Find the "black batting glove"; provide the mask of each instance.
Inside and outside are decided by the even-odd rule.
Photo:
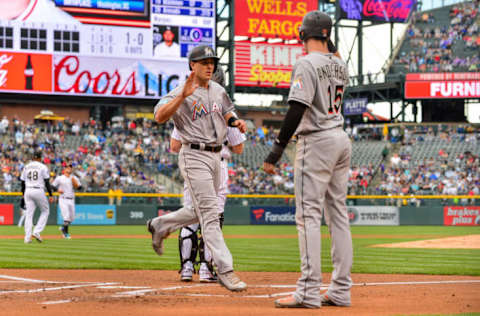
[[[265,160],[264,161],[271,164],[275,165],[280,159],[282,155],[285,148],[285,147],[281,145],[279,140],[277,139],[276,139],[269,154]]]

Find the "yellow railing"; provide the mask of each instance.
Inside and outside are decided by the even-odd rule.
[[[348,195],[346,199],[413,199],[411,198],[420,199],[480,199],[480,195]],[[107,197],[111,198],[122,197],[183,197],[183,194],[163,193],[125,193],[117,190],[116,192],[106,193],[81,192],[75,193],[75,196],[80,197],[84,196],[87,197]],[[295,195],[287,194],[282,195],[280,194],[230,194],[226,197],[233,198],[295,198]],[[22,196],[21,192],[0,192],[0,195],[9,196]],[[54,196],[59,194],[54,192]]]

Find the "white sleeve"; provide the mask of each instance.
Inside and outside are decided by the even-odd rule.
[[[52,186],[57,187],[59,186],[59,176],[57,176],[54,180],[52,184]]]
[[[20,179],[21,181],[25,181],[26,180],[25,173],[25,169],[24,167],[21,173]]]
[[[234,146],[238,145],[242,143],[246,140],[246,136],[242,133],[240,132],[238,128],[234,127],[228,127],[227,133],[227,137],[228,145],[230,146]]]
[[[45,180],[50,178],[50,174],[48,169],[49,168],[44,165],[43,172],[43,179],[45,179]]]
[[[176,128],[175,126],[171,134],[171,138],[175,139],[176,140],[181,140],[180,134],[179,133],[177,129]]]

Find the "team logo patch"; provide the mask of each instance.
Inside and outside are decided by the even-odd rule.
[[[204,115],[208,114],[208,112],[204,104],[200,104],[196,101],[193,102],[192,113],[193,111],[192,119],[193,121],[203,116]]]
[[[303,84],[302,79],[301,77],[297,77],[293,82],[292,84],[292,88],[297,89],[303,89]]]

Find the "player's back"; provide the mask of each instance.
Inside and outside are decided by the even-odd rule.
[[[48,169],[43,163],[36,161],[32,161],[25,166],[22,172],[21,179],[23,181],[25,181],[26,188],[44,188],[44,180],[49,178],[49,174]]]
[[[330,129],[336,127],[343,126],[343,117],[341,113],[341,106],[345,89],[348,82],[348,73],[346,65],[342,60],[330,53],[312,52],[298,61],[294,71],[305,72],[305,77],[299,82],[292,82],[292,88],[296,85],[300,85],[302,89],[313,90],[307,93],[311,96],[311,106],[305,115],[296,134],[301,134]]]

